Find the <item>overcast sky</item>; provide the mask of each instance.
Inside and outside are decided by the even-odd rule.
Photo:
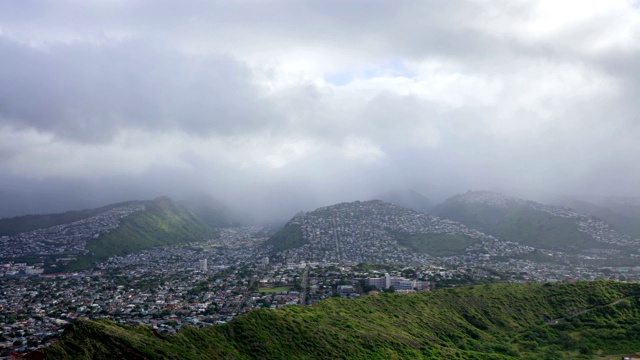
[[[410,188],[436,199],[475,188],[512,193],[583,193],[640,195],[640,1],[546,1],[265,0],[209,1],[107,0],[41,1],[7,0],[0,3],[0,216],[75,209],[118,201],[168,195],[179,199],[200,192],[268,214],[296,212],[339,201],[366,199],[389,189]]]

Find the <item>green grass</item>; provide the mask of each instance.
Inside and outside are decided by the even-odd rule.
[[[273,251],[276,252],[300,247],[307,243],[303,238],[302,231],[300,225],[288,223],[279,231],[268,239],[264,244],[273,246]]]
[[[54,256],[28,256],[10,260],[17,261],[23,260],[29,263],[42,261],[46,264],[55,263],[57,267],[47,267],[47,272],[74,271],[88,269],[94,266],[96,262],[103,261],[114,255],[124,255],[157,246],[177,244],[217,237],[217,232],[203,222],[187,209],[167,197],[161,197],[150,201],[134,202],[145,206],[145,210],[134,213],[120,220],[121,225],[107,234],[87,243],[87,249],[90,255],[78,255],[70,254],[78,260],[65,265],[55,262],[55,258],[65,257],[64,253]],[[134,203],[130,202],[111,205],[98,209],[58,214],[31,216],[0,220],[0,230],[9,233],[21,232],[43,227],[63,224],[96,215],[111,208]]]
[[[124,255],[152,247],[182,243],[216,237],[217,233],[193,215],[190,211],[174,202],[170,198],[163,197],[144,203],[146,211],[137,212],[124,218],[120,227],[96,240],[89,242],[87,247],[94,257],[102,259],[115,255]]]
[[[495,284],[439,290],[408,295],[382,294],[352,300],[330,299],[306,307],[290,306],[275,310],[256,310],[238,317],[224,325],[207,327],[200,330],[185,327],[176,335],[158,336],[148,327],[125,327],[106,321],[78,320],[68,328],[60,341],[40,351],[50,359],[130,358],[197,359],[292,359],[444,359],[493,359],[590,358],[591,354],[609,355],[640,352],[640,285],[607,281],[594,281],[569,284]]]
[[[435,207],[432,214],[460,222],[467,226],[509,241],[517,242],[522,244],[545,249],[558,249],[579,251],[579,249],[602,246],[597,242],[588,235],[579,231],[575,219],[556,217],[545,212],[533,209],[525,205],[510,203],[505,207],[499,207],[483,204],[458,202],[453,199]]]
[[[282,287],[264,288],[260,288],[257,290],[261,293],[275,293],[289,291],[293,288],[291,287],[284,286],[286,287]]]

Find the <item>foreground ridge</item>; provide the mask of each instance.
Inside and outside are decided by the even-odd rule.
[[[487,359],[588,357],[592,354],[604,355],[639,352],[640,346],[640,284],[599,280],[566,284],[533,283],[525,284],[498,284],[446,289],[409,295],[381,294],[353,300],[331,299],[306,307],[290,306],[277,310],[257,310],[241,316],[226,324],[197,329],[185,326],[176,335],[162,336],[149,327],[128,327],[106,320],[93,321],[81,319],[69,325],[60,341],[30,354],[26,358],[67,359],[117,358],[139,359],[154,358],[180,359],[257,358],[352,358],[372,359],[405,358],[478,358]]]

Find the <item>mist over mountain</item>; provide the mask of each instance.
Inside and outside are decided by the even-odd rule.
[[[548,205],[488,191],[471,191],[454,196],[432,209],[436,216],[379,200],[344,202],[297,213],[278,231],[261,226],[248,226],[230,222],[237,215],[221,202],[204,196],[179,203],[165,196],[147,201],[129,201],[95,209],[44,215],[31,215],[0,220],[3,245],[3,291],[7,292],[18,316],[41,306],[40,297],[20,296],[27,288],[15,284],[40,284],[39,292],[57,294],[61,283],[84,291],[68,296],[64,304],[49,311],[41,327],[54,329],[58,342],[29,355],[56,358],[96,358],[108,353],[151,354],[180,357],[218,356],[255,354],[256,346],[225,335],[225,331],[240,332],[275,341],[260,341],[265,358],[290,357],[291,336],[280,330],[273,334],[275,323],[310,323],[306,316],[316,319],[342,318],[336,329],[336,320],[316,322],[311,333],[299,327],[296,342],[318,341],[317,333],[325,331],[338,337],[322,353],[337,355],[363,353],[368,359],[388,347],[401,355],[434,358],[453,353],[462,355],[499,354],[498,358],[515,358],[549,353],[569,355],[634,351],[636,342],[624,340],[638,332],[630,320],[637,316],[637,286],[633,283],[640,275],[638,264],[640,239],[623,234],[601,218],[566,207]],[[45,343],[50,336],[40,332],[18,351],[32,350]],[[624,280],[630,283],[593,281],[559,285],[550,282],[599,279],[603,277]],[[367,329],[368,339],[350,338],[353,327]],[[307,316],[303,310],[274,309],[295,304],[312,305]],[[418,339],[429,339],[429,350],[411,351]],[[376,337],[382,328],[397,335],[390,344],[387,336]],[[396,291],[402,293],[425,292],[395,297],[375,293]],[[507,284],[488,287],[493,282],[539,282],[525,285]],[[414,325],[423,321],[425,316],[434,316],[428,327]],[[444,290],[440,288],[485,283],[486,285]],[[10,344],[22,341],[4,330]],[[63,334],[58,326],[75,318]],[[310,358],[316,356],[301,350],[295,353]],[[615,326],[617,337],[604,335]],[[5,313],[4,321],[11,325],[11,313]],[[441,337],[443,327],[449,328],[446,340]],[[185,353],[184,340],[194,351]],[[395,314],[384,307],[392,303]],[[106,316],[119,322],[101,321]],[[422,306],[418,298],[429,297]],[[91,298],[91,305],[79,305]],[[344,297],[346,302],[328,297]]]
[[[217,231],[186,208],[166,196],[152,200],[123,202],[95,209],[43,215],[31,215],[4,219],[0,219],[0,236],[3,247],[0,253],[0,260],[12,262],[30,261],[42,263],[45,271],[55,271],[75,269],[91,269],[98,261],[104,261],[114,256],[123,256],[154,247],[188,243],[218,236]],[[66,259],[63,267],[58,263],[60,258]]]
[[[247,216],[242,216],[239,212],[234,210],[228,205],[208,195],[191,196],[184,200],[180,201],[181,204],[190,210],[204,222],[211,227],[226,227],[242,225],[248,221]]]
[[[575,253],[591,248],[596,249],[607,246],[635,248],[640,242],[637,237],[620,231],[609,223],[589,212],[579,212],[567,207],[548,205],[487,191],[470,191],[453,197],[433,209],[432,214],[458,221],[500,238],[543,249],[560,249]],[[623,217],[612,217],[617,221],[624,221]]]
[[[596,199],[590,202],[572,197],[565,196],[554,198],[551,202],[555,204],[571,208],[583,213],[593,215],[611,224],[618,230],[628,235],[636,237],[640,237],[640,215],[637,203],[634,198],[623,199],[619,198],[615,199]]]
[[[421,212],[428,212],[436,205],[433,201],[424,195],[416,191],[407,189],[403,190],[395,189],[377,195],[375,198],[386,202],[401,206]]]
[[[203,192],[245,211],[259,222],[287,218],[296,212],[347,201],[366,200],[393,188],[414,189],[438,202],[472,188],[514,194],[524,192],[638,197],[640,136],[637,120],[640,85],[634,34],[640,29],[637,3],[623,0],[572,5],[536,1],[515,5],[508,1],[486,3],[470,1],[459,3],[374,1],[365,10],[357,3],[301,1],[294,6],[281,0],[273,2],[248,1],[239,3],[186,1],[177,12],[171,2],[159,1],[148,7],[126,2],[51,3],[45,11],[30,2],[3,2],[0,6],[0,52],[2,56],[0,99],[0,217],[94,208],[117,202],[163,196],[181,200]],[[617,24],[603,32],[601,23]]]
[[[349,348],[362,358],[424,357],[530,358],[587,357],[611,347],[593,340],[611,333],[617,349],[632,349],[640,332],[631,322],[640,312],[636,293],[610,298],[617,286],[586,285],[564,303],[579,302],[565,313],[553,313],[561,331],[548,324],[547,304],[523,317],[492,316],[520,309],[513,303],[498,310],[482,296],[460,297],[488,305],[464,314],[448,311],[435,316],[454,331],[424,334],[425,321],[417,317],[409,328],[401,324],[408,311],[389,313],[394,297],[379,297],[357,314],[328,301],[350,317],[370,314],[374,337],[358,332],[359,321],[342,321],[340,313],[304,311],[260,312],[234,324],[198,334],[187,327],[227,322],[246,311],[319,301],[333,296],[366,297],[371,287],[390,293],[392,277],[408,291],[481,282],[552,282],[607,279],[640,282],[640,100],[640,2],[636,0],[580,1],[453,1],[224,0],[44,1],[0,1],[0,295],[0,356],[46,344],[61,334],[61,324],[79,317],[108,317],[129,325],[144,323],[166,332],[186,331],[167,341],[147,329],[80,321],[75,328],[90,331],[113,346],[83,338],[82,331],[71,332],[60,355],[98,357],[110,353],[144,357],[206,358],[189,344],[204,337],[215,340],[206,351],[216,352],[219,344],[237,358],[287,349],[318,349],[319,353],[295,352],[296,357],[350,358],[334,348]],[[300,341],[287,346],[268,332],[251,332],[253,324],[276,323],[288,329],[275,334]],[[485,312],[515,332],[492,335]],[[129,351],[131,342],[151,345],[146,354]],[[519,307],[543,299],[525,296]],[[420,306],[416,296],[399,307]],[[598,316],[577,317],[586,308]]]

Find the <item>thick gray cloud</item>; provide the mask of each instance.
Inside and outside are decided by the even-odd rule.
[[[275,119],[272,107],[263,101],[257,87],[253,84],[251,70],[229,56],[186,56],[163,49],[158,49],[138,41],[127,41],[112,45],[63,44],[41,50],[4,39],[0,44],[0,53],[5,54],[0,74],[6,86],[0,89],[0,113],[5,123],[18,127],[29,127],[61,137],[84,142],[109,141],[123,128],[139,128],[146,131],[180,131],[205,136],[213,132],[224,133],[242,132],[261,127]]]
[[[514,192],[592,193],[637,195],[640,167],[634,161],[640,154],[638,119],[640,12],[636,3],[624,0],[610,2],[416,1],[182,1],[63,1],[49,2],[7,1],[0,3],[0,175],[0,216],[95,206],[113,201],[167,195],[178,197],[207,192],[265,218],[283,216],[331,202],[366,198],[391,188],[411,187],[437,199],[472,188]]]

